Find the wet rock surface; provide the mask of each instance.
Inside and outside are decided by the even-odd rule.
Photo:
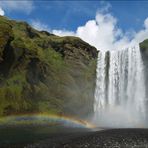
[[[85,132],[75,133],[69,134],[71,133],[56,135],[52,136],[50,139],[43,141],[42,141],[38,143],[32,144],[25,146],[27,148],[45,148],[49,147],[58,148],[148,148],[148,129],[108,129],[110,130],[105,130],[93,132]]]

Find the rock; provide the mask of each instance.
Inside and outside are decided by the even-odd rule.
[[[48,113],[57,113],[83,117],[93,112],[93,106],[95,82],[96,72],[97,50],[91,46],[87,43],[76,37],[60,37],[49,33],[45,31],[38,31],[34,29],[29,25],[27,23],[10,20],[5,17],[0,17],[0,88],[0,102],[1,100],[0,109],[0,116],[5,116],[6,114],[23,113],[37,112]]]
[[[144,65],[144,69],[145,79],[145,85],[147,89],[148,87],[148,39],[146,40],[144,40],[144,41],[140,43],[140,48],[143,61]],[[148,91],[146,91],[146,98],[148,98]],[[145,104],[148,105],[148,100],[145,100]],[[148,111],[147,109],[146,113]]]

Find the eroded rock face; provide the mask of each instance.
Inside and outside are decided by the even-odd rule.
[[[89,114],[93,111],[93,105],[95,84],[96,70],[97,51],[96,49],[80,39],[75,37],[59,37],[49,33],[45,31],[38,31],[34,29],[25,22],[18,22],[8,19],[4,17],[0,17],[0,86],[0,116],[5,115],[16,113],[36,112],[57,113],[80,116],[85,116]]]
[[[145,69],[144,68],[145,73],[146,83],[144,83],[148,86],[147,83],[148,85],[147,81],[148,83],[148,40],[146,40],[141,43],[140,44],[140,48],[143,61]],[[148,94],[147,93],[147,95],[148,95]],[[147,88],[148,88],[148,87],[147,87]]]
[[[148,98],[148,90],[147,92],[148,86],[148,39],[146,40],[141,43],[140,44],[140,48],[143,61],[144,65],[145,80],[146,90],[146,98]],[[148,100],[146,100],[146,106],[148,106]]]

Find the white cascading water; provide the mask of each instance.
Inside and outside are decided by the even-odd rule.
[[[141,127],[145,126],[145,119],[146,117],[145,110],[146,112],[145,101],[146,98],[145,91],[144,68],[139,47],[139,44],[137,46],[123,50],[104,52],[100,51],[98,55],[97,69],[96,88],[95,92],[94,111],[94,121],[98,126],[119,127]]]

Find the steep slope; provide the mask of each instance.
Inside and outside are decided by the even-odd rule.
[[[140,47],[143,60],[144,65],[145,79],[145,84],[147,89],[148,87],[148,39],[146,40],[144,40],[144,41],[140,43]],[[145,100],[145,104],[147,107],[148,103],[148,100]],[[148,92],[146,89],[146,96],[148,99]]]
[[[59,37],[49,33],[45,31],[38,31],[34,29],[25,22],[21,22],[10,20],[4,17],[0,17],[0,116],[15,114],[35,112],[56,113],[80,116],[84,116],[93,111],[93,102],[95,82],[95,76],[97,53],[96,49],[80,39],[76,37]]]

